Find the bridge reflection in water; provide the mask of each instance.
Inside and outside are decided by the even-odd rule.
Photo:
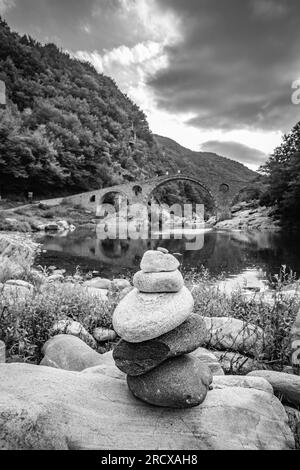
[[[202,266],[207,267],[212,274],[216,275],[223,273],[227,276],[237,275],[246,270],[255,268],[265,272],[266,277],[278,273],[281,265],[286,264],[300,274],[300,249],[297,237],[293,239],[287,238],[286,234],[267,232],[223,232],[211,231],[203,233],[203,242],[201,248],[195,251],[186,251],[186,239],[178,240],[173,239],[167,240],[98,240],[95,232],[78,230],[64,237],[48,235],[41,241],[46,251],[36,262],[42,265],[54,265],[60,268],[66,268],[70,272],[74,272],[77,265],[86,270],[99,270],[102,275],[110,276],[138,270],[140,261],[145,251],[151,249],[156,249],[159,245],[166,248],[171,252],[182,253],[182,261],[184,268],[198,268]]]

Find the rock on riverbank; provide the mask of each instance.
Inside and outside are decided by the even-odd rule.
[[[253,207],[253,203],[250,207],[245,203],[243,203],[238,206],[232,207],[232,219],[222,221],[218,223],[213,227],[217,229],[228,230],[259,230],[263,231],[266,230],[279,231],[280,229],[279,222],[275,218],[273,214],[274,210],[273,208],[261,207]]]

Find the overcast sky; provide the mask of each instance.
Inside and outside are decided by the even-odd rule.
[[[22,33],[28,33],[42,42],[52,42],[80,58],[92,62],[97,70],[113,77],[121,88],[146,112],[152,131],[167,136],[192,149],[212,151],[237,160],[253,168],[257,168],[281,141],[282,133],[287,132],[300,120],[300,105],[293,105],[291,99],[293,82],[300,78],[300,0],[0,0],[0,12],[12,28]]]

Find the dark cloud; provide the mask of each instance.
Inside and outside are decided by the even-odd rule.
[[[22,33],[31,35],[42,42],[54,42],[61,47],[70,51],[85,50],[96,50],[101,51],[105,48],[109,49],[123,45],[130,46],[136,44],[136,37],[132,25],[122,17],[123,7],[123,0],[14,0],[15,7],[5,12],[5,17],[12,28]]]
[[[227,130],[236,129],[280,130],[287,131],[300,119],[300,107],[291,103],[292,83],[300,77],[300,58],[299,53],[300,31],[299,25],[300,9],[300,0],[98,0],[5,0],[6,4],[14,3],[16,7],[7,9],[4,15],[11,27],[19,32],[29,34],[43,42],[54,42],[59,46],[72,52],[97,50],[101,55],[105,49],[109,50],[124,45],[130,48],[148,39],[155,27],[151,16],[143,23],[134,12],[137,5],[142,11],[145,4],[158,15],[171,11],[179,21],[178,29],[181,35],[181,41],[165,47],[165,52],[169,59],[169,65],[154,75],[155,71],[147,72],[151,77],[148,82],[157,99],[158,107],[173,113],[184,112],[194,116],[188,123],[201,129]],[[169,33],[167,24],[161,27],[166,39]],[[175,20],[173,26],[178,27]]]
[[[196,115],[189,123],[201,128],[226,129],[252,128],[274,130],[289,130],[299,119],[299,107],[291,104],[292,82],[298,78],[300,73],[299,47],[300,37],[299,19],[300,15],[300,2],[296,0],[225,0],[160,0],[161,3],[173,8],[181,18],[183,41],[176,46],[168,49],[169,65],[148,82],[155,92],[160,106],[171,112],[192,112]]]
[[[268,156],[262,152],[258,150],[236,142],[222,142],[217,140],[215,141],[208,141],[202,144],[201,151],[217,153],[217,154],[239,162],[247,166],[258,167],[267,161]]]

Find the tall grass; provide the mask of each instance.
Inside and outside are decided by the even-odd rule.
[[[42,358],[41,349],[44,344],[51,336],[52,327],[56,321],[68,318],[79,322],[91,333],[95,327],[111,327],[111,320],[113,311],[116,305],[112,299],[109,303],[104,303],[95,297],[91,297],[80,285],[63,284],[47,284],[36,290],[33,295],[26,296],[18,295],[8,297],[0,291],[0,339],[6,343],[8,357],[17,356],[23,360],[38,363]]]
[[[236,290],[230,295],[226,294],[217,287],[214,281],[206,270],[199,274],[191,273],[186,276],[186,282],[189,283],[195,302],[195,312],[203,316],[212,317],[232,317],[243,321],[246,329],[248,324],[256,325],[263,329],[265,337],[265,343],[263,355],[255,358],[274,368],[282,369],[286,365],[290,365],[291,349],[290,333],[300,307],[300,297],[297,290],[293,296],[285,296],[286,286],[289,286],[295,282],[295,274],[287,271],[284,265],[279,274],[272,279],[273,295],[271,301],[266,302],[263,294],[255,294],[252,298],[246,297],[242,290]]]

